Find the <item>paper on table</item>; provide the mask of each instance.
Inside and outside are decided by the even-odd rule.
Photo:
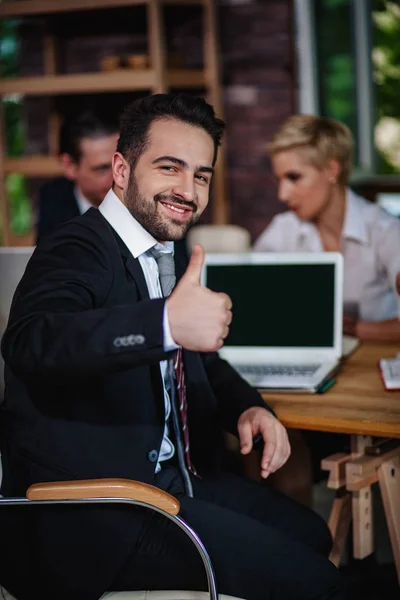
[[[378,367],[383,383],[386,390],[400,390],[400,354],[397,354],[395,358],[380,359],[378,363]]]

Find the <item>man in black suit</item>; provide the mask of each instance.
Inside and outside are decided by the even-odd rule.
[[[250,600],[283,599],[343,599],[338,571],[326,558],[332,545],[326,524],[310,510],[269,488],[224,471],[221,443],[223,428],[239,436],[243,454],[250,452],[255,436],[263,436],[261,474],[265,478],[285,463],[290,452],[286,431],[261,398],[217,353],[227,335],[232,316],[230,298],[199,285],[204,256],[201,246],[195,246],[189,264],[175,254],[176,286],[168,296],[175,274],[166,269],[174,252],[174,241],[182,238],[208,204],[210,183],[224,126],[204,100],[184,95],[165,94],[146,97],[127,108],[113,162],[114,184],[98,210],[92,210],[62,226],[37,247],[17,290],[2,348],[6,363],[6,400],[2,411],[4,472],[3,495],[23,495],[30,484],[41,481],[119,477],[150,483],[179,497],[182,517],[196,530],[212,557],[220,592]],[[64,507],[9,511],[1,529],[6,555],[0,559],[0,570],[9,567],[4,585],[11,587],[21,600],[33,597],[25,588],[25,581],[43,598],[96,600],[105,590],[156,589],[205,589],[206,583],[201,561],[182,532],[159,515],[111,505],[101,507]],[[186,384],[177,359],[178,390],[173,380],[171,357],[180,357],[182,348]],[[180,426],[176,417],[175,393],[183,403]],[[12,559],[14,548],[18,558],[17,573],[12,577]]]
[[[65,176],[53,180],[43,185],[40,190],[38,200],[37,241],[54,230],[61,224],[85,212],[91,207],[98,207],[111,186],[112,180],[111,160],[118,140],[118,123],[107,116],[88,110],[76,117],[65,119],[60,134],[60,161]]]

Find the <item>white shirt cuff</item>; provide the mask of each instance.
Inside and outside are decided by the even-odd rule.
[[[164,306],[163,321],[163,339],[164,351],[167,352],[173,351],[178,349],[180,347],[175,342],[172,337],[169,322],[167,307],[167,302]]]

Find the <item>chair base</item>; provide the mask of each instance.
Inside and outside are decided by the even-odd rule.
[[[103,595],[100,600],[208,600],[209,596],[208,592],[192,591],[142,591],[108,592]],[[4,588],[0,587],[0,591],[1,597],[5,600],[17,600]],[[242,600],[231,596],[220,594],[219,596],[219,600]]]
[[[151,590],[153,591],[142,591],[120,592],[109,592],[103,595],[100,600],[209,600],[209,593],[200,591],[164,590],[157,591]],[[219,600],[240,600],[240,599],[227,595],[219,594]]]

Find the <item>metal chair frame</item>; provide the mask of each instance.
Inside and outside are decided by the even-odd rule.
[[[177,525],[189,538],[196,548],[201,557],[207,575],[208,589],[210,600],[218,600],[215,576],[210,557],[204,545],[197,534],[182,518],[177,515],[172,515],[156,506],[137,500],[132,499],[115,497],[99,498],[82,498],[59,500],[30,500],[26,498],[9,497],[11,498],[0,498],[0,506],[21,506],[65,504],[128,504],[143,507],[157,512],[161,514]]]

